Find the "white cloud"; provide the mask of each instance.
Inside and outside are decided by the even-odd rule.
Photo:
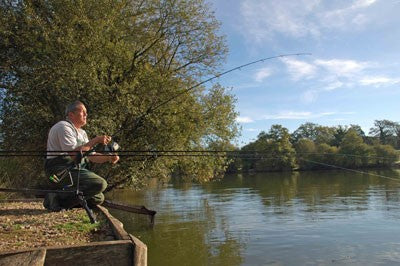
[[[252,128],[248,128],[244,130],[247,131],[252,132],[261,131],[258,129]]]
[[[362,0],[337,2],[314,0],[271,0],[267,1],[263,0],[243,0],[240,7],[242,33],[251,41],[255,41],[259,43],[266,40],[273,40],[274,34],[281,34],[287,36],[296,38],[309,36],[316,37],[320,36],[322,32],[328,30],[352,31],[357,30],[368,24],[372,20],[365,13],[377,0]]]
[[[317,114],[317,117],[328,116],[333,115],[338,113],[332,112],[323,112],[319,114]]]
[[[323,90],[327,91],[331,91],[341,87],[343,87],[344,83],[340,81],[334,81],[330,83],[329,83],[323,87]]]
[[[286,111],[275,114],[272,114],[266,115],[262,118],[268,120],[279,119],[283,119],[292,120],[290,119],[298,120],[305,119],[318,118],[320,117],[333,115],[335,114],[334,112],[314,113],[306,111],[301,112],[289,111]]]
[[[340,59],[336,58],[330,59],[316,59],[310,62],[301,61],[296,59],[288,58],[282,58],[281,60],[286,66],[293,80],[297,81],[301,79],[312,79],[313,84],[318,84],[315,87],[302,92],[300,98],[303,103],[311,103],[316,101],[320,92],[325,91],[332,91],[341,88],[356,88],[360,86],[376,86],[391,85],[400,83],[400,77],[391,77],[381,73],[385,70],[378,64],[374,62],[360,61],[349,59]]]
[[[317,98],[318,94],[319,93],[315,90],[308,90],[304,92],[301,97],[302,102],[307,103],[307,104],[310,103],[315,102]]]
[[[326,91],[331,91],[336,89],[345,87],[350,88],[356,87],[360,85],[365,86],[375,86],[392,85],[400,82],[400,78],[383,75],[379,74],[382,70],[379,64],[371,62],[364,62],[346,59],[332,59],[328,60],[318,59],[313,61],[317,70],[318,77],[325,77],[320,79],[321,85],[321,90]]]
[[[373,76],[369,77],[364,77],[359,80],[359,83],[362,85],[366,86],[373,85],[377,86],[382,85],[392,85],[400,82],[400,79],[386,77],[384,76]]]
[[[237,117],[236,121],[239,123],[251,123],[255,121],[251,118],[249,117],[239,117],[241,116]]]
[[[323,60],[319,59],[314,61],[315,64],[322,67],[329,72],[337,76],[341,76],[348,77],[361,72],[361,71],[370,66],[370,64],[365,62],[360,62],[353,60],[343,60],[339,59]]]
[[[352,111],[351,111],[349,112],[339,112],[336,114],[347,115],[352,115],[357,113]]]
[[[322,27],[329,29],[335,29],[343,31],[353,31],[361,28],[369,22],[369,18],[362,12],[376,2],[376,0],[358,0],[356,1],[348,1],[347,3],[348,5],[341,8],[337,8],[332,10],[328,10],[319,14],[320,22]]]
[[[255,75],[255,79],[257,82],[261,82],[272,74],[272,72],[270,68],[264,67],[266,68],[262,68],[257,71]]]
[[[307,111],[285,111],[274,114],[270,114],[262,116],[264,120],[278,120],[276,119],[285,120],[297,120],[314,119],[328,116],[341,115],[351,115],[355,113],[353,112],[325,112],[315,113]]]
[[[301,61],[295,59],[287,58],[283,58],[280,60],[285,63],[287,67],[290,74],[292,75],[293,79],[297,80],[301,78],[310,78],[314,76],[316,71],[316,67],[314,65]]]
[[[306,18],[309,14],[319,2],[319,0],[277,1],[251,0],[246,0],[241,3],[241,8],[240,12],[243,18],[243,33],[254,41],[262,41],[266,39],[270,39],[274,33],[282,33],[289,36],[299,37],[308,35],[309,34],[318,34],[314,24],[308,23]]]
[[[378,1],[376,0],[358,0],[350,7],[353,9],[364,8],[368,7]]]

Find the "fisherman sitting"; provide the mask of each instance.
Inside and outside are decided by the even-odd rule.
[[[109,162],[113,164],[119,160],[119,156],[112,154],[100,154],[97,152],[91,152],[86,158],[80,158],[80,154],[84,153],[88,151],[97,144],[103,144],[105,145],[111,141],[111,137],[106,135],[98,136],[89,140],[86,133],[82,128],[86,123],[87,113],[85,105],[79,101],[75,101],[67,106],[65,112],[66,120],[58,122],[50,129],[47,142],[47,157],[45,165],[46,176],[50,177],[51,188],[56,189],[62,189],[72,191],[75,189],[79,179],[79,189],[90,207],[100,204],[104,201],[104,196],[102,192],[106,189],[107,183],[103,178],[87,169],[88,161],[96,163],[104,163]],[[72,208],[80,204],[78,197],[73,193],[48,193],[45,198],[44,207],[50,210],[55,211]],[[78,159],[81,162],[74,162]],[[80,163],[80,167],[76,166]]]

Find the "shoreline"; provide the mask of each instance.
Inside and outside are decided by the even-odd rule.
[[[16,265],[19,263],[23,265],[71,265],[79,261],[81,265],[109,265],[118,260],[118,265],[128,265],[147,266],[147,246],[138,239],[124,230],[122,223],[111,215],[105,207],[99,206],[94,211],[106,221],[113,238],[109,237],[89,242],[75,244],[67,241],[58,245],[39,245],[35,247],[24,247],[16,249],[4,250],[0,252],[0,265]],[[42,204],[42,200],[31,199],[0,200],[1,206],[7,205],[12,207],[7,211],[0,208],[0,213],[14,213],[20,216],[14,216],[6,219],[11,223],[11,219],[19,220],[15,217],[25,218],[32,233],[33,237],[43,234],[48,238],[45,232],[39,231],[35,231],[34,225],[43,222],[35,219],[42,219],[44,214],[50,221],[60,215],[63,218],[70,216],[73,212],[86,214],[84,210],[80,208],[61,212],[49,212],[37,206]],[[26,203],[19,209],[11,204],[21,202]],[[64,223],[60,226],[58,225],[61,229],[65,225],[73,226],[73,223]],[[20,221],[16,229],[21,229],[22,222]],[[56,234],[51,237],[56,238],[61,238],[61,235]],[[10,232],[10,236],[14,235],[14,232]],[[5,223],[2,222],[3,228]],[[87,216],[87,223],[89,223]]]

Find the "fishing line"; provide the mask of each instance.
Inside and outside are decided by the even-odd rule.
[[[213,80],[229,73],[237,70],[241,70],[241,69],[251,65],[273,59],[287,57],[294,56],[298,56],[311,55],[311,53],[296,53],[292,54],[283,54],[269,57],[261,59],[241,65],[228,70],[203,81],[202,81],[187,89],[170,98],[156,106],[156,107],[152,108],[153,110],[157,109],[173,100],[174,99],[200,86]]]
[[[182,91],[153,107],[150,107],[144,112],[136,118],[133,122],[135,126],[132,131],[138,130],[140,124],[144,118],[152,112],[184,94],[189,92],[202,85],[236,70],[241,70],[241,69],[251,65],[273,59],[286,57],[311,55],[311,53],[295,53],[291,54],[282,54],[274,56],[264,58],[244,64],[225,71],[221,73],[200,82]],[[113,138],[125,130],[122,126],[121,128],[111,135]],[[128,116],[127,118],[123,124],[128,121]]]
[[[371,173],[358,170],[348,168],[335,165],[319,162],[302,158],[299,158],[299,160],[301,160],[324,166],[329,166],[327,167],[335,168],[339,169],[353,172],[357,173],[370,175],[379,177],[392,180],[398,182],[400,182],[400,179],[392,178],[387,176]]]

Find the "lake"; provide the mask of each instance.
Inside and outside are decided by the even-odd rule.
[[[381,170],[368,172],[398,179],[399,181],[366,174],[342,171],[324,171],[246,174],[228,175],[223,179],[204,184],[190,184],[177,181],[162,185],[152,181],[146,190],[135,192],[127,190],[118,190],[107,196],[113,200],[130,204],[143,205],[157,212],[153,229],[149,224],[149,220],[146,216],[111,210],[112,214],[123,222],[126,230],[141,239],[148,247],[148,261],[150,266],[167,265],[352,265],[400,265],[400,170]]]

